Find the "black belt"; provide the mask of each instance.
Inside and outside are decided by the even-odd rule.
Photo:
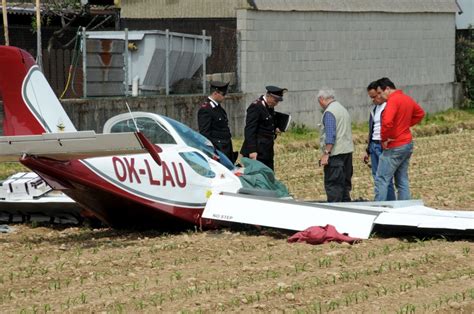
[[[373,143],[377,144],[381,144],[381,141],[379,140],[372,140]]]

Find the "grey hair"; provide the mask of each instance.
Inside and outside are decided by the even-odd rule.
[[[325,88],[320,89],[317,95],[318,100],[321,96],[324,99],[335,99],[335,91],[332,89],[327,88],[323,87]]]

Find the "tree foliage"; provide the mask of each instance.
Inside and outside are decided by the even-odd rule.
[[[467,107],[474,107],[474,29],[470,28],[466,33],[462,35],[457,38],[456,47],[456,59],[455,63],[456,81],[462,83],[464,91],[464,95],[466,98],[466,103]]]
[[[50,49],[54,46],[61,46],[61,48],[70,48],[74,43],[74,39],[68,38],[65,42],[64,38],[65,33],[78,25],[86,27],[86,29],[91,30],[97,29],[105,23],[113,18],[113,15],[96,15],[92,16],[90,13],[90,7],[87,5],[82,5],[80,0],[64,0],[60,1],[52,0],[42,1],[41,8],[42,8],[41,19],[41,24],[51,25],[53,20],[59,20],[60,28],[54,32],[52,37],[48,40],[48,49]],[[33,32],[35,32],[37,24],[36,16],[34,16],[31,23]]]

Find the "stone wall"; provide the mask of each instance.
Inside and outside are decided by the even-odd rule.
[[[188,95],[184,96],[165,96],[126,98],[98,98],[62,100],[63,107],[78,130],[93,130],[102,134],[102,127],[109,118],[128,111],[125,102],[126,100],[133,111],[139,111],[152,112],[165,115],[184,123],[197,131],[197,112],[200,104],[206,97],[199,95]],[[285,96],[285,100],[277,106],[276,110],[292,114],[292,121],[305,124],[311,128],[317,128],[320,118],[320,108],[315,99],[316,91],[291,93]],[[401,89],[416,99],[424,99],[423,107],[429,112],[435,112],[445,110],[452,101],[453,95],[453,89],[452,84],[434,84],[426,86],[405,86]],[[236,136],[242,136],[245,125],[245,114],[247,106],[263,92],[248,94],[228,94],[223,105],[228,115],[232,132]],[[347,107],[351,114],[353,121],[358,122],[367,121],[370,108],[369,102],[365,93],[365,89],[357,89],[347,88],[338,90],[338,99],[349,99],[353,101],[342,101],[343,105]],[[3,107],[0,101],[0,134],[3,134]],[[426,103],[432,104],[428,107]]]
[[[104,123],[110,118],[121,113],[128,112],[125,101],[127,101],[132,111],[137,111],[152,112],[165,115],[177,120],[197,130],[197,112],[199,108],[199,104],[206,98],[200,95],[191,95],[189,96],[164,96],[148,97],[126,98],[100,98],[65,100],[62,101],[63,106],[77,129],[82,130],[94,130],[101,133]],[[230,127],[234,134],[243,134],[243,125],[245,118],[245,106],[242,101],[243,96],[240,94],[230,94],[223,105],[230,119]]]
[[[206,98],[201,95],[188,95],[184,96],[164,96],[148,97],[126,98],[100,98],[78,99],[70,99],[61,101],[64,108],[71,120],[78,130],[93,130],[101,134],[103,126],[108,119],[114,116],[128,111],[125,101],[127,101],[132,111],[139,111],[152,112],[165,115],[177,120],[197,130],[197,112],[199,108],[199,104]],[[246,106],[243,102],[243,95],[239,94],[230,94],[223,105],[229,117],[231,129],[235,135],[242,135],[245,121],[245,112]],[[3,106],[0,100],[0,134],[3,134]]]

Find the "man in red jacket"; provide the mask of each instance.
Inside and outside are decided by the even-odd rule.
[[[375,201],[381,201],[386,200],[389,185],[392,178],[394,178],[398,196],[398,200],[407,200],[411,198],[410,194],[408,174],[409,161],[413,151],[412,133],[409,128],[419,123],[423,118],[425,114],[424,110],[410,97],[406,95],[400,90],[396,89],[394,84],[389,78],[382,78],[377,81],[378,86],[377,90],[381,97],[388,102],[382,115],[381,132],[381,140],[383,148],[383,152],[379,160],[379,164],[375,180]]]

